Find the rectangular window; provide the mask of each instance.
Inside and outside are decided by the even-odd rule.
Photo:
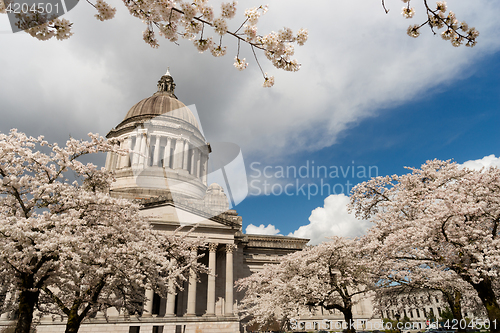
[[[155,315],[159,315],[161,302],[161,297],[156,293],[154,293],[153,300],[152,314]]]
[[[140,331],[140,326],[130,326],[129,329],[129,333],[139,333]]]
[[[164,166],[163,165],[163,159],[165,148],[166,147],[160,146],[158,162],[157,166],[160,167]]]
[[[128,140],[130,140],[130,147],[129,160],[127,164],[127,167],[130,167],[132,165],[132,161],[134,154],[134,150],[136,149],[135,144],[136,146],[136,137],[132,137]]]
[[[173,169],[173,167],[174,153],[175,149],[173,148],[174,147],[170,148],[170,153],[169,157],[168,166],[170,169]],[[177,155],[176,158],[178,158]]]
[[[163,333],[164,326],[153,326],[153,330],[152,333]]]

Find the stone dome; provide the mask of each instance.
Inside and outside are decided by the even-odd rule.
[[[175,118],[180,119],[194,126],[199,130],[199,125],[197,119],[185,104],[178,100],[174,93],[175,85],[172,77],[168,71],[162,76],[158,82],[158,91],[151,96],[144,99],[134,105],[127,113],[123,121],[117,126],[119,127],[131,122],[154,118],[162,115]]]
[[[199,129],[198,121],[190,110],[180,101],[166,93],[157,92],[151,96],[142,100],[136,104],[129,110],[121,124],[124,124],[129,122],[146,118],[153,118],[162,115],[173,117],[183,120]]]

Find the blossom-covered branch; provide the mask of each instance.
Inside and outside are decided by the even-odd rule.
[[[427,16],[427,20],[421,24],[410,25],[407,31],[408,35],[415,38],[420,35],[420,28],[426,25],[428,25],[433,33],[436,34],[435,29],[438,30],[444,28],[444,30],[441,34],[441,37],[445,40],[449,40],[453,46],[457,47],[461,45],[465,42],[466,46],[471,47],[475,46],[477,42],[476,39],[479,35],[479,33],[474,27],[470,27],[465,21],[459,22],[456,17],[455,13],[452,11],[447,11],[447,6],[446,1],[437,1],[435,9],[431,8],[426,0],[423,0]],[[406,5],[402,10],[403,16],[407,18],[414,18],[415,10],[411,5],[411,0],[402,0]]]

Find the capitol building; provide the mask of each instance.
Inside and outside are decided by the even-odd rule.
[[[207,243],[206,247],[197,249],[199,255],[203,255],[200,261],[209,268],[211,274],[201,274],[198,280],[193,275],[184,285],[182,289],[164,299],[150,290],[146,291],[147,301],[141,316],[127,316],[114,309],[85,321],[80,328],[80,332],[165,333],[233,333],[242,332],[246,329],[238,316],[237,306],[243,295],[235,290],[233,282],[260,270],[264,264],[276,262],[282,256],[303,249],[309,240],[294,237],[245,234],[242,230],[242,217],[229,204],[233,201],[219,184],[208,184],[209,164],[213,147],[206,141],[195,114],[176,97],[174,80],[168,71],[158,81],[158,90],[130,108],[121,122],[107,134],[108,138],[119,139],[122,148],[131,150],[129,157],[108,152],[105,167],[115,173],[116,180],[110,190],[112,196],[141,201],[141,213],[148,217],[153,227],[170,234],[183,225],[187,231],[196,224],[196,228],[190,235],[194,237],[203,237]],[[38,333],[65,332],[65,322],[51,317],[42,317],[37,327]],[[360,301],[354,308],[354,317],[368,321],[373,312],[371,302]],[[340,313],[320,313],[316,314],[321,318],[343,319]],[[7,313],[0,318],[0,331],[11,322]]]

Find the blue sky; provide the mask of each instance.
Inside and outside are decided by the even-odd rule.
[[[479,159],[492,154],[499,158],[500,152],[500,55],[497,53],[483,59],[469,68],[467,77],[444,86],[437,90],[433,89],[425,92],[419,97],[398,107],[381,110],[379,115],[365,119],[345,132],[336,144],[313,153],[297,154],[289,165],[302,166],[308,161],[314,161],[316,166],[342,166],[346,170],[354,164],[358,172],[360,166],[376,166],[380,176],[407,173],[403,166],[418,167],[430,159],[453,160],[459,163]],[[312,195],[309,200],[302,193],[297,196],[271,195],[250,196],[236,208],[244,218],[244,224],[264,225],[273,224],[283,234],[287,235],[306,223],[313,209],[323,206],[326,195]],[[324,179],[331,185],[339,184],[343,186],[347,195],[346,181],[353,183],[364,181],[368,178],[353,178],[349,176],[338,179]],[[320,178],[310,179],[313,184],[320,185]],[[249,174],[258,175],[251,168]],[[258,165],[254,167],[262,171],[263,167]],[[289,179],[292,183],[296,179]]]
[[[409,21],[400,15],[401,0],[385,1],[391,12],[386,14],[377,0],[319,0],[305,5],[300,1],[269,0],[269,11],[259,22],[262,33],[288,26],[295,30],[308,27],[310,37],[305,46],[296,48],[296,57],[302,65],[300,72],[288,73],[274,69],[261,54],[259,60],[265,71],[276,77],[275,88],[262,89],[262,76],[249,49],[242,45],[241,54],[251,65],[241,73],[233,68],[236,45],[229,37],[225,39],[229,55],[218,59],[197,52],[190,41],[180,40],[178,46],[161,39],[159,49],[151,48],[142,41],[143,23],[130,16],[119,0],[110,0],[110,4],[117,7],[116,19],[104,22],[97,21],[91,6],[82,1],[64,17],[73,22],[74,35],[67,41],[38,41],[23,33],[9,34],[7,16],[0,15],[0,33],[2,73],[0,83],[0,131],[5,132],[14,127],[31,135],[45,135],[47,140],[64,143],[69,135],[84,139],[89,131],[104,135],[121,121],[132,105],[156,92],[156,83],[168,66],[177,85],[175,93],[186,105],[196,105],[205,132],[211,141],[233,142],[240,146],[247,165],[249,184],[256,179],[251,163],[258,169],[310,165],[339,168],[376,166],[380,175],[405,173],[403,166],[419,166],[430,158],[453,159],[459,163],[480,159],[493,154],[499,158],[500,37],[499,2],[487,0],[448,0],[449,8],[481,33],[475,48],[455,48],[424,27],[420,37],[414,39],[405,35],[408,25],[422,22],[426,18],[420,1],[412,0],[418,14]],[[235,208],[243,218],[244,229],[251,224],[250,232],[280,233],[318,239],[333,234],[349,236],[360,234],[369,224],[356,222],[344,212],[347,197],[316,194],[309,198],[300,193],[296,195],[250,196]],[[299,185],[321,185],[321,179],[274,178],[267,180],[278,189],[299,181]],[[330,186],[367,180],[343,176],[325,180]],[[242,6],[259,6],[261,1],[247,0]],[[298,190],[290,185],[289,192]]]

